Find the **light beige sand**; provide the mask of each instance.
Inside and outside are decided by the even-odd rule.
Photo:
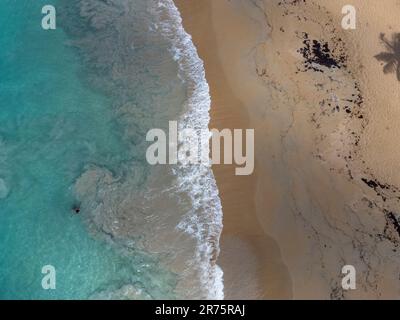
[[[343,0],[298,1],[258,0],[177,0],[187,31],[192,35],[200,56],[205,62],[206,76],[211,88],[212,104],[212,128],[256,128],[256,171],[253,177],[234,177],[232,167],[214,166],[224,211],[224,227],[219,263],[225,272],[225,298],[303,298],[307,299],[400,298],[400,261],[398,252],[400,243],[399,215],[400,173],[396,166],[400,161],[400,132],[399,83],[394,73],[383,75],[383,67],[373,56],[386,50],[379,39],[381,31],[391,40],[391,34],[400,30],[400,4],[395,0],[354,0],[358,21],[356,30],[342,30],[341,25]],[[334,56],[347,55],[345,66],[340,69],[312,66],[322,71],[305,70],[305,59],[298,50],[305,47],[304,32],[312,40],[328,44]],[[357,268],[357,291],[344,291],[341,286],[341,269],[348,263]]]

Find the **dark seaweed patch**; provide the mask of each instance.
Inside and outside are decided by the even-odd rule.
[[[328,43],[326,42],[315,40],[310,40],[308,33],[303,33],[303,43],[304,47],[301,48],[297,51],[302,55],[305,60],[304,64],[306,71],[311,70],[319,72],[324,72],[315,65],[331,68],[337,68],[339,69],[346,66],[345,64],[347,59],[346,54],[341,54],[337,57],[333,54],[334,50],[331,50]]]
[[[400,222],[399,220],[393,212],[390,212],[386,211],[385,214],[386,214],[387,222],[391,224],[399,236],[400,238]]]
[[[398,195],[400,191],[399,189],[392,185],[386,184],[380,182],[376,179],[370,179],[362,178],[361,180],[369,187],[374,190],[378,197],[379,196],[385,203],[387,199],[394,199],[398,201],[400,200],[400,196]]]
[[[362,181],[369,186],[369,187],[374,189],[375,190],[379,187],[383,189],[389,189],[389,187],[388,185],[379,183],[377,180],[369,180],[365,178],[362,178]]]

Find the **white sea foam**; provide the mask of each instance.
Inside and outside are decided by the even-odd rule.
[[[219,253],[219,241],[222,228],[222,208],[214,175],[210,167],[206,165],[185,166],[181,165],[174,171],[177,176],[179,188],[191,197],[192,209],[184,215],[177,228],[195,237],[197,244],[196,260],[192,266],[196,265],[201,275],[201,284],[208,290],[207,299],[224,299],[223,272],[216,263],[216,259]],[[159,26],[164,34],[172,41],[172,53],[180,68],[180,78],[184,80],[188,87],[188,96],[184,111],[179,120],[179,129],[190,128],[209,132],[208,126],[210,119],[209,113],[211,104],[211,100],[203,62],[200,58],[190,35],[184,30],[180,13],[172,0],[164,0],[158,2],[157,12],[160,18]]]

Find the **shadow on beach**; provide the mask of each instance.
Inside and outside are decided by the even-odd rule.
[[[377,60],[383,62],[384,64],[383,72],[386,74],[392,73],[396,73],[398,81],[400,81],[400,33],[392,33],[391,40],[387,39],[384,33],[381,33],[379,37],[386,49],[386,52],[382,52],[374,56]]]

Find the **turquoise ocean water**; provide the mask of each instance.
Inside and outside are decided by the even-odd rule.
[[[130,299],[187,297],[192,298],[222,297],[222,276],[218,267],[210,262],[217,249],[221,226],[221,209],[214,178],[209,168],[152,168],[145,162],[146,132],[152,128],[167,128],[169,120],[178,120],[200,129],[208,125],[209,98],[203,67],[188,36],[184,32],[177,12],[171,1],[123,0],[114,1],[40,0],[1,0],[0,5],[0,169],[0,299],[85,299],[89,298]],[[46,31],[41,28],[41,7],[48,3],[57,8],[57,30]],[[41,268],[52,264],[56,269],[56,290],[43,290]],[[79,215],[73,214],[73,208],[78,206],[82,209]]]

